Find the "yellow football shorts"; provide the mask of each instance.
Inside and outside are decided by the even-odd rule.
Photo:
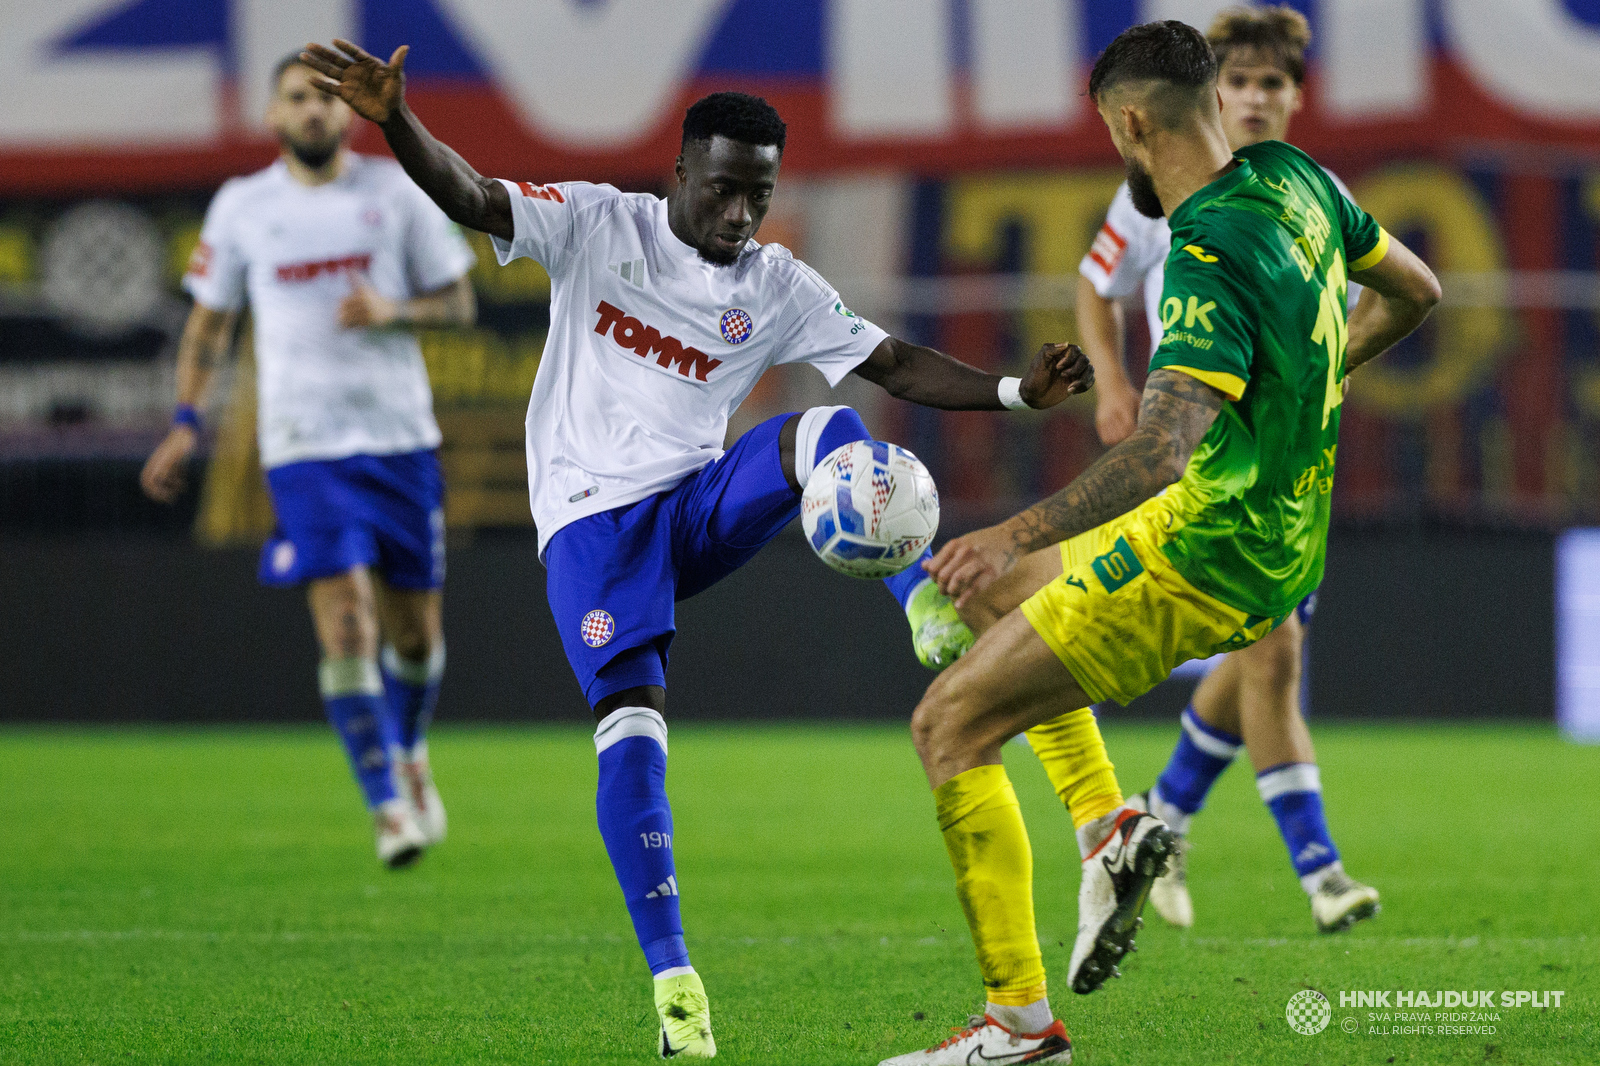
[[[1173,493],[1153,498],[1119,518],[1061,544],[1063,573],[1020,605],[1025,617],[1095,703],[1110,699],[1124,705],[1162,681],[1182,662],[1248,646],[1266,635],[1284,619],[1247,615],[1198,590],[1171,565],[1161,547],[1183,527],[1183,510]]]

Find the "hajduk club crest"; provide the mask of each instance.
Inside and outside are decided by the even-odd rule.
[[[753,331],[753,321],[747,312],[737,307],[726,311],[722,316],[720,322],[721,335],[728,344],[735,345],[741,344],[750,337]]]

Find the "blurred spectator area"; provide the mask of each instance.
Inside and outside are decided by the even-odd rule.
[[[1335,512],[1343,522],[1431,522],[1551,527],[1600,519],[1600,161],[1571,152],[1479,148],[1448,162],[1324,159],[1349,182],[1358,201],[1435,266],[1445,283],[1446,303],[1420,333],[1355,377],[1345,406]],[[208,399],[209,456],[186,505],[164,509],[140,497],[136,473],[170,417],[176,342],[190,304],[178,285],[210,195],[201,190],[146,197],[0,200],[0,531],[191,531],[205,544],[250,543],[264,536],[272,521],[256,459],[248,323],[241,327],[238,356]],[[1042,342],[1076,337],[1072,305],[1078,265],[1121,175],[1098,169],[977,174],[928,181],[892,174],[785,178],[760,238],[790,246],[839,288],[846,305],[890,330],[996,372],[1018,372]],[[421,337],[445,440],[449,525],[457,541],[481,530],[529,525],[521,429],[548,322],[549,280],[534,263],[498,268],[486,238],[473,233],[480,318],[473,330],[427,332]],[[913,409],[854,379],[831,392],[816,372],[800,366],[771,371],[732,420],[731,436],[774,414],[824,403],[853,403],[877,434],[905,443],[927,461],[939,481],[948,521],[980,522],[1064,485],[1100,454],[1088,397],[1047,415],[950,414]],[[1141,310],[1130,307],[1129,361],[1137,368],[1148,353]]]

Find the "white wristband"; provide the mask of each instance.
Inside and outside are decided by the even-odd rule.
[[[1002,377],[998,385],[998,397],[1003,406],[1012,410],[1031,410],[1030,406],[1022,399],[1020,392],[1021,379],[1017,377]]]

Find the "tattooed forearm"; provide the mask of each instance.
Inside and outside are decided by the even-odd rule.
[[[1214,421],[1226,397],[1216,389],[1183,372],[1163,369],[1152,372],[1144,390],[1137,429],[1066,487],[1008,522],[1018,556],[1060,542],[1122,515],[1180,478],[1193,452]]]

